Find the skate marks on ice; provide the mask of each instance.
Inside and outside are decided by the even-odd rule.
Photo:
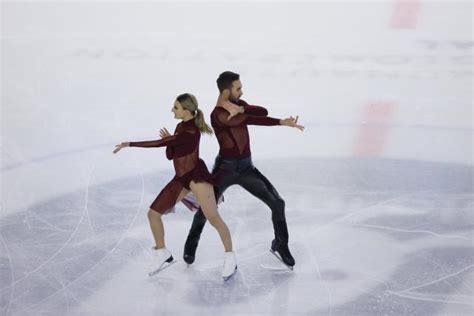
[[[411,258],[398,267],[391,275],[389,279],[379,280],[379,284],[368,291],[360,288],[356,288],[349,282],[345,285],[355,292],[360,294],[353,300],[341,305],[333,306],[332,314],[337,315],[346,315],[350,314],[365,315],[403,315],[435,315],[442,312],[447,305],[449,311],[456,310],[456,315],[471,315],[473,310],[472,275],[474,271],[472,248],[467,247],[451,248],[443,248],[439,247],[412,253]],[[319,309],[314,312],[317,314],[326,312],[326,309]]]
[[[320,297],[328,306],[303,311],[319,314],[382,314],[386,313],[418,315],[441,313],[446,314],[469,315],[474,312],[472,279],[474,271],[473,242],[474,223],[473,208],[473,169],[468,166],[410,161],[360,159],[351,161],[316,161],[298,164],[302,169],[313,170],[318,176],[310,180],[314,183],[311,201],[297,202],[305,197],[297,190],[293,190],[295,203],[287,201],[287,212],[293,241],[297,239],[305,245],[305,253],[297,261],[296,269],[314,270],[320,272],[322,284],[328,284],[326,297]],[[283,165],[273,166],[272,170],[282,170]],[[317,216],[320,212],[318,220],[311,222],[311,216]],[[280,192],[285,190],[285,184],[279,184]],[[286,182],[288,190],[294,185]],[[311,267],[305,265],[304,260],[311,263]],[[344,276],[340,283],[337,276]],[[300,183],[301,190],[306,186]],[[306,207],[306,212],[299,210]],[[346,303],[340,302],[345,297]],[[313,222],[317,225],[306,225]]]
[[[141,216],[146,178],[140,177],[102,185],[92,186],[88,180],[84,190],[72,193],[33,205],[14,214],[3,218],[0,224],[2,241],[0,258],[2,279],[0,290],[2,312],[13,314],[31,309],[39,311],[41,306],[56,301],[69,301],[64,306],[74,305],[77,297],[82,300],[95,290],[98,285],[112,277],[111,273],[119,267],[118,258],[143,250],[132,238],[123,243],[128,231]]]
[[[295,270],[291,272],[274,258],[268,250],[273,239],[269,208],[240,188],[230,188],[226,194],[226,201],[220,209],[233,234],[239,272],[225,283],[220,276],[222,259],[215,250],[221,246],[212,228],[206,227],[195,263],[189,269],[182,261],[150,279],[145,264],[150,259],[146,255],[151,243],[146,216],[147,206],[170,175],[152,174],[88,187],[84,190],[39,203],[2,219],[0,236],[1,302],[2,313],[20,315],[36,312],[70,314],[82,311],[101,313],[115,308],[117,294],[123,302],[121,308],[131,305],[142,297],[151,299],[141,304],[144,313],[209,310],[268,314],[301,313],[328,315],[360,314],[375,315],[386,313],[420,315],[427,311],[432,314],[472,315],[472,280],[474,259],[472,255],[473,217],[472,168],[459,165],[428,163],[410,161],[347,159],[342,160],[302,159],[288,165],[287,161],[255,161],[256,166],[269,177],[286,202],[286,211],[290,234],[290,247],[296,260]],[[182,245],[192,217],[189,212],[178,212],[169,217],[171,251],[178,260],[182,254]],[[163,298],[158,302],[152,303],[155,296]],[[300,181],[287,181],[296,176]]]

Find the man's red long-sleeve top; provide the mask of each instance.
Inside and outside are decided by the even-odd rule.
[[[244,107],[244,113],[240,113],[228,120],[229,112],[221,107],[215,107],[211,114],[211,123],[217,138],[220,147],[219,154],[222,158],[233,158],[240,159],[249,157],[251,155],[249,134],[247,125],[254,125],[269,126],[280,125],[280,119],[268,117],[268,112],[264,107],[253,105],[248,105],[244,100],[239,100],[236,104]]]

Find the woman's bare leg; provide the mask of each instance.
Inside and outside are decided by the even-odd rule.
[[[148,217],[150,225],[155,242],[155,249],[165,248],[164,233],[164,228],[163,223],[161,218],[162,214],[152,209],[149,209],[148,213]],[[186,195],[186,194],[190,191],[183,188],[177,200],[177,202],[181,201]]]
[[[226,252],[232,251],[232,242],[230,233],[228,227],[222,219],[217,211],[217,206],[214,194],[213,187],[209,183],[205,182],[197,182],[191,181],[190,186],[192,192],[195,196],[198,202],[202,209],[204,214],[207,219],[211,224],[218,232]]]

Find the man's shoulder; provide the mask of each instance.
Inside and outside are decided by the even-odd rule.
[[[216,121],[219,114],[224,112],[221,111],[226,111],[226,110],[220,107],[216,106],[212,111],[210,115],[211,120],[211,124],[212,124]]]
[[[219,106],[215,106],[211,113],[211,117],[218,114],[225,112],[226,112],[228,111],[223,108]]]
[[[216,114],[218,113],[220,108],[216,106],[216,107],[213,108],[210,114],[211,118],[212,117]]]

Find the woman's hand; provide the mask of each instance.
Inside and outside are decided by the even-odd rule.
[[[291,127],[293,127],[297,128],[301,131],[305,130],[304,129],[304,126],[297,124],[299,116],[295,116],[297,117],[295,118],[291,116],[289,118],[283,119],[280,120],[280,124],[283,125]]]
[[[163,138],[171,136],[171,135],[167,129],[166,128],[162,128],[160,131],[160,137]]]
[[[130,146],[130,142],[123,142],[120,144],[116,145],[114,150],[113,153],[115,154],[121,150],[121,149],[125,147],[129,147]]]

